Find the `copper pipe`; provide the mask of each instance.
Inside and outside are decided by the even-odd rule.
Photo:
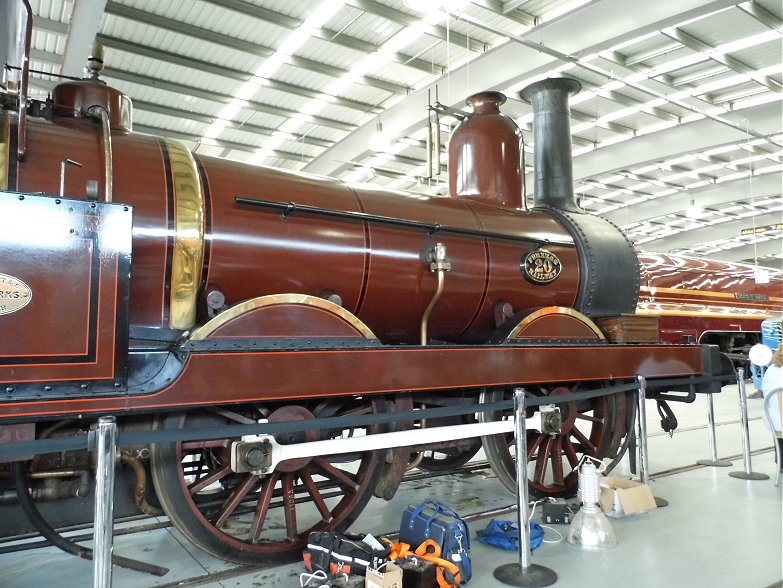
[[[149,515],[156,516],[164,514],[162,510],[149,504],[145,499],[146,489],[146,473],[143,465],[139,459],[131,456],[121,456],[122,462],[128,465],[133,469],[136,479],[136,484],[134,494],[134,500],[137,507],[142,512]]]
[[[17,157],[17,163],[21,162],[25,159],[26,153],[26,119],[29,76],[29,58],[31,43],[33,20],[32,11],[29,0],[22,0],[22,2],[27,14],[25,33],[24,54],[22,65],[19,89],[19,99],[20,103],[18,124]]]
[[[113,162],[111,136],[111,130],[108,113],[105,108],[100,108],[100,116],[102,127],[104,154],[105,182],[105,202],[110,203],[113,201]]]
[[[450,263],[446,261],[446,247],[441,243],[437,243],[430,253],[430,262],[429,266],[431,272],[437,272],[437,276],[438,282],[436,291],[431,300],[422,317],[420,329],[420,344],[426,347],[428,340],[428,322],[430,315],[442,294],[444,288],[445,276],[445,272],[451,269]]]
[[[49,471],[44,471],[32,472],[28,474],[28,478],[39,479],[55,478],[66,477],[72,477],[77,475],[77,470],[51,470]]]
[[[105,108],[101,106],[93,106],[87,109],[86,115],[99,119],[101,123],[103,148],[104,154],[104,165],[105,177],[104,200],[109,203],[113,201],[113,162],[111,136],[111,130],[109,114]]]

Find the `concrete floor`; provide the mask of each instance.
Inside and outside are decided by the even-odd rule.
[[[620,543],[616,548],[603,552],[582,551],[564,542],[545,544],[534,551],[532,562],[552,569],[559,577],[554,585],[566,588],[607,588],[617,586],[640,588],[676,587],[761,588],[783,585],[782,486],[775,488],[772,438],[760,420],[762,400],[749,400],[750,438],[753,452],[752,470],[770,475],[768,480],[748,481],[730,477],[728,472],[744,470],[741,457],[727,468],[693,467],[697,459],[709,458],[706,424],[706,400],[700,396],[692,405],[673,405],[681,426],[672,438],[661,432],[653,402],[648,405],[649,455],[652,493],[669,501],[669,506],[624,519],[611,519]],[[196,585],[208,588],[292,588],[299,585],[300,564],[292,564],[265,571],[240,574],[233,565],[206,555],[191,546],[173,529],[166,528],[115,538],[115,553],[170,567],[168,575],[158,578],[115,567],[113,572],[114,588],[138,588],[174,586],[184,579],[205,575]],[[462,474],[405,483],[391,502],[373,499],[352,530],[380,535],[394,530],[405,507],[430,497],[448,502],[464,515],[516,504],[514,499],[487,470],[479,473]],[[59,588],[81,588],[92,585],[92,563],[49,548],[39,550],[0,555],[0,588],[22,588],[55,585]],[[742,454],[737,387],[727,387],[715,399],[718,457],[737,456]],[[485,526],[489,518],[471,522],[474,579],[468,585],[475,588],[503,586],[492,575],[498,565],[518,561],[518,555],[482,545],[475,538],[475,532]],[[622,463],[612,475],[627,475],[627,463]],[[555,531],[546,530],[545,540],[557,540]],[[516,520],[515,511],[495,518]],[[558,529],[565,536],[569,527],[559,524]]]

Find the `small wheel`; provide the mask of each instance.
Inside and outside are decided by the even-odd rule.
[[[534,497],[569,497],[575,495],[578,488],[578,465],[584,454],[600,459],[606,455],[613,441],[616,422],[616,401],[613,395],[600,397],[580,402],[557,403],[556,396],[577,392],[580,384],[532,389],[525,396],[552,396],[552,402],[561,410],[562,424],[560,435],[545,434],[537,429],[527,429],[527,457],[529,494]],[[516,463],[513,436],[500,435],[482,437],[483,446],[489,462],[500,482],[512,493],[516,493]],[[503,389],[490,389],[481,394],[481,403],[501,402],[506,395]],[[483,413],[480,420],[497,420],[500,415]],[[531,418],[536,411],[530,409],[527,416]]]
[[[282,462],[278,468],[266,475],[236,472],[231,467],[231,445],[238,437],[216,440],[154,444],[151,451],[153,480],[162,506],[176,528],[196,546],[217,557],[242,564],[257,563],[262,560],[287,560],[300,555],[310,532],[317,530],[344,530],[356,519],[372,496],[383,466],[383,452],[359,452],[349,455],[317,456]],[[197,411],[167,415],[156,423],[157,428],[172,430],[194,427],[204,427],[256,423],[262,418],[272,421],[305,421],[318,416],[355,416],[383,411],[386,403],[381,399],[353,399],[272,406],[257,406],[203,409]],[[361,432],[353,429],[312,430],[303,422],[301,432],[275,437],[282,444],[350,436]],[[368,432],[381,432],[376,426]]]

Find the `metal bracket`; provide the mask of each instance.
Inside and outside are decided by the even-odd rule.
[[[553,404],[548,405],[542,405],[540,408],[541,432],[544,434],[555,436],[561,433],[562,427],[562,416],[560,410],[560,408]]]

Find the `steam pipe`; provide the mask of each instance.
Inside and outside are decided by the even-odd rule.
[[[98,106],[89,108],[88,113],[94,116],[99,116],[102,128],[102,138],[104,154],[105,187],[104,192],[104,201],[110,204],[113,200],[113,158],[112,153],[111,130],[109,115],[106,109],[101,106]]]
[[[530,85],[520,91],[520,97],[532,105],[533,111],[535,190],[534,206],[547,206],[569,212],[582,212],[575,199],[573,188],[573,175],[571,153],[570,113],[567,99],[581,90],[581,84],[572,78],[548,78]]]
[[[436,243],[430,254],[430,271],[437,274],[437,288],[421,319],[420,332],[420,344],[425,347],[428,342],[428,323],[430,315],[443,293],[445,280],[445,272],[450,271],[451,265],[446,259],[446,247],[441,243]]]
[[[121,458],[122,462],[130,466],[134,473],[136,481],[135,485],[134,498],[135,503],[138,509],[145,514],[155,516],[164,514],[162,510],[151,505],[145,499],[147,485],[146,480],[146,473],[143,465],[139,459],[131,456],[123,455]]]
[[[32,11],[29,0],[22,0],[26,13],[26,21],[24,51],[19,89],[19,99],[20,103],[18,127],[17,154],[17,161],[20,162],[24,161],[26,154],[26,120],[29,74],[29,61],[32,33],[33,20]]]

